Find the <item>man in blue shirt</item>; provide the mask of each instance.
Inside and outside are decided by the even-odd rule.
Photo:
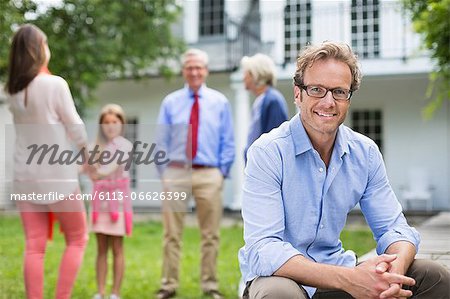
[[[361,76],[356,57],[346,44],[326,42],[318,46],[308,46],[300,55],[294,80],[294,96],[300,113],[287,122],[255,141],[248,151],[248,159],[245,175],[242,213],[244,221],[244,232],[245,246],[240,249],[239,256],[241,270],[247,284],[243,298],[404,298],[412,296],[419,298],[448,298],[450,276],[448,271],[436,263],[414,259],[419,243],[419,236],[416,230],[408,225],[397,200],[388,181],[381,153],[373,141],[343,125],[350,103],[351,94],[359,88]],[[378,256],[359,264],[353,251],[345,251],[339,239],[340,234],[346,222],[347,215],[358,203],[376,239]]]
[[[165,149],[171,162],[167,166],[162,175],[165,192],[185,192],[188,199],[192,194],[195,199],[198,219],[201,232],[201,286],[204,293],[215,298],[223,298],[218,289],[218,284],[216,274],[216,265],[219,246],[219,237],[220,221],[222,213],[222,194],[223,181],[229,174],[230,169],[234,160],[235,152],[231,109],[228,101],[223,94],[206,86],[205,81],[208,74],[208,57],[206,53],[197,49],[190,49],[182,56],[182,73],[186,83],[185,87],[170,94],[163,100],[160,110],[158,121],[162,131],[166,133],[160,145]],[[162,286],[157,295],[158,298],[169,298],[174,297],[179,284],[179,265],[184,214],[187,207],[187,200],[163,201],[163,214],[164,236]]]

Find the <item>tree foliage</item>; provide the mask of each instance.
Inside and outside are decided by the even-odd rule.
[[[70,86],[78,109],[82,113],[93,99],[92,91],[97,87],[100,82],[108,78],[139,78],[151,72],[165,75],[170,74],[169,62],[178,57],[183,47],[183,43],[172,34],[171,25],[177,21],[180,10],[176,0],[62,0],[61,3],[39,12],[32,1],[19,1],[9,0],[0,7],[2,18],[0,38],[2,45],[9,44],[4,42],[10,39],[17,24],[25,22],[33,23],[39,27],[47,34],[48,42],[52,55],[49,66],[52,73],[62,76],[67,80]],[[4,79],[6,71],[5,47],[1,47],[0,78]]]
[[[6,76],[8,60],[9,56],[9,47],[11,38],[14,30],[17,24],[21,24],[25,22],[25,18],[24,16],[26,12],[36,12],[36,5],[31,1],[20,1],[22,2],[0,0],[0,68],[0,81],[4,81]]]
[[[450,99],[450,0],[403,0],[404,6],[411,14],[415,30],[424,37],[424,46],[431,51],[431,56],[437,61],[437,67],[430,77],[431,81],[429,89],[427,94],[430,98],[433,97],[431,101],[424,110],[424,114],[426,118],[430,118],[434,113],[438,109],[442,106],[443,102]]]

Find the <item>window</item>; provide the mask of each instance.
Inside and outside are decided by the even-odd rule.
[[[284,31],[284,44],[285,62],[289,62],[296,61],[299,50],[306,45],[311,39],[311,0],[288,0],[286,5],[284,18],[285,22]]]
[[[379,0],[352,0],[351,16],[352,40],[352,46],[354,50],[360,57],[367,58],[371,58],[378,57],[380,52],[379,23]]]
[[[382,114],[381,110],[356,110],[352,112],[352,128],[356,131],[371,138],[378,146],[380,149],[380,151],[383,151],[383,141]]]
[[[124,137],[132,143],[136,142],[137,141],[138,131],[138,122],[137,118],[132,118],[128,117],[127,119],[127,123],[125,127]],[[129,170],[131,183],[130,186],[132,188],[136,188],[137,186],[137,173],[136,166],[133,162]]]
[[[200,0],[200,36],[211,36],[220,35],[224,34],[224,0]]]

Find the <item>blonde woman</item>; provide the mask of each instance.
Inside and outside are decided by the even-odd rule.
[[[268,133],[274,128],[278,127],[282,123],[288,120],[288,109],[284,96],[275,88],[276,82],[276,78],[275,65],[271,58],[263,54],[259,53],[250,57],[244,56],[241,61],[241,65],[244,75],[244,82],[246,89],[253,93],[255,97],[252,107],[252,115],[250,129],[249,129],[247,145],[245,149],[245,156],[250,145],[264,133]]]

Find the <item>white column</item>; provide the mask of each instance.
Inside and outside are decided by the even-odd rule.
[[[186,1],[183,1],[183,19],[184,39],[187,44],[194,44],[198,42],[199,36],[199,21],[200,17],[199,10],[199,0],[190,0]]]
[[[235,95],[234,106],[235,140],[236,150],[236,156],[234,164],[235,170],[233,174],[233,192],[234,198],[230,208],[234,210],[240,210],[242,203],[242,189],[244,178],[244,171],[245,163],[243,154],[247,141],[248,130],[250,123],[250,102],[249,95],[245,88],[244,84],[242,81],[242,72],[238,72],[231,75],[231,87],[234,91]]]
[[[228,15],[229,16],[233,18],[238,19],[242,18],[248,12],[251,2],[251,0],[242,0],[238,1],[234,0],[226,0],[225,3],[225,10]]]
[[[238,0],[240,1],[232,0],[225,0],[225,11],[229,19],[235,22],[240,23],[243,21],[243,17],[247,14],[250,7],[251,1],[249,0]],[[235,39],[238,35],[240,29],[237,25],[233,25],[227,24],[226,28],[227,32],[227,36],[231,39]]]
[[[274,0],[261,0],[260,3],[261,25],[261,41],[264,43],[272,44],[272,48],[270,53],[267,54],[271,56],[275,63],[275,64],[279,65],[283,64],[284,60],[284,9],[286,4],[284,0],[272,1]]]

